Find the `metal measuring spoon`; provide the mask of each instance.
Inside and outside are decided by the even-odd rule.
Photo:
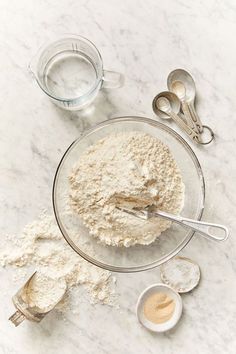
[[[159,117],[163,119],[167,119],[172,118],[180,128],[184,130],[192,140],[199,140],[199,135],[185,123],[183,119],[178,116],[178,115],[180,111],[180,106],[181,106],[179,98],[172,92],[166,91],[159,93],[153,100],[153,105],[152,103],[154,113],[158,115]]]
[[[193,123],[199,133],[203,133],[203,127],[200,119],[194,107],[194,103],[196,94],[196,90],[195,83],[191,75],[186,71],[182,69],[176,69],[169,74],[167,80],[167,85],[169,90],[174,92],[180,99],[182,103],[182,108],[187,120],[191,128]]]
[[[180,81],[176,80],[171,83],[171,91],[172,91],[177,95],[180,100],[182,105],[182,109],[188,125],[190,128],[194,130],[195,130],[198,134],[199,130],[197,126],[192,117],[190,106],[188,104],[186,100],[186,89],[182,81]]]

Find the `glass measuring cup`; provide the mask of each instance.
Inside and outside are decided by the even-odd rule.
[[[54,103],[63,108],[69,110],[78,110],[84,108],[94,100],[101,88],[117,88],[122,86],[124,81],[123,75],[117,72],[107,71],[103,70],[103,63],[101,55],[95,45],[86,38],[76,35],[67,35],[64,37],[56,40],[41,47],[36,55],[29,64],[29,68],[37,82],[39,86],[49,97]]]

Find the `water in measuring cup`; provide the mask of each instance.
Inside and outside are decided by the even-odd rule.
[[[57,54],[50,60],[46,67],[44,75],[45,81],[45,85],[52,96],[55,96],[61,98],[71,99],[76,98],[85,94],[93,87],[95,82],[97,78],[97,74],[93,64],[90,60],[81,53],[67,50]]]

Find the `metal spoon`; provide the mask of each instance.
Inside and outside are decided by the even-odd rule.
[[[180,111],[180,101],[178,97],[172,92],[166,91],[159,93],[154,99],[153,102],[153,109],[156,114],[161,118],[163,119],[167,119],[172,118],[180,128],[184,130],[188,135],[191,139],[199,141],[199,134],[188,126],[184,120],[178,116],[178,115]]]
[[[149,206],[144,209],[140,210],[141,209],[132,209],[117,207],[117,209],[132,215],[139,218],[146,220],[153,217],[161,217],[170,220],[179,224],[187,227],[197,232],[202,236],[210,240],[219,241],[223,241],[227,239],[229,235],[229,231],[227,227],[219,224],[209,223],[201,221],[185,218],[182,216],[175,215],[162,211],[152,211],[153,206]],[[210,228],[212,231],[220,230],[224,233],[221,235],[214,234],[210,232]]]
[[[172,91],[177,95],[180,100],[182,105],[182,109],[188,125],[190,128],[194,130],[198,133],[199,131],[197,126],[192,117],[190,106],[188,104],[186,100],[186,89],[182,81],[176,80],[171,84],[171,91]]]
[[[203,132],[203,129],[201,121],[194,107],[194,103],[196,94],[196,90],[195,83],[191,75],[186,71],[182,69],[176,69],[169,74],[167,80],[167,85],[169,90],[177,94],[181,101],[184,114],[185,114],[189,125],[192,126],[192,122],[198,130],[199,134]],[[192,121],[191,125],[189,121]]]

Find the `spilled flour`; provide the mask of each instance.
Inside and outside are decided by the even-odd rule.
[[[116,297],[114,293],[114,277],[107,271],[94,266],[83,259],[73,251],[63,238],[57,225],[54,217],[43,214],[39,219],[27,225],[19,236],[12,235],[7,237],[6,244],[0,250],[0,264],[2,267],[11,266],[19,270],[18,276],[22,278],[21,270],[33,269],[38,271],[42,274],[55,280],[65,280],[69,290],[65,302],[59,306],[61,311],[65,310],[68,306],[70,309],[70,293],[79,285],[83,285],[86,289],[90,297],[91,302],[95,303],[99,302],[105,304],[113,305],[116,301]],[[48,284],[44,283],[44,290],[47,291]],[[22,284],[27,280],[27,277]]]
[[[154,204],[154,208],[175,214],[179,213],[183,207],[184,193],[184,187],[180,171],[168,147],[159,140],[150,135],[140,132],[129,132],[112,134],[100,140],[86,150],[81,156],[69,177],[70,187],[70,206],[88,228],[90,233],[106,244],[114,246],[129,246],[137,244],[143,244],[147,245],[154,241],[163,231],[170,227],[171,222],[161,218],[152,218],[146,221],[134,217],[117,209],[117,205],[132,207],[144,207]]]

